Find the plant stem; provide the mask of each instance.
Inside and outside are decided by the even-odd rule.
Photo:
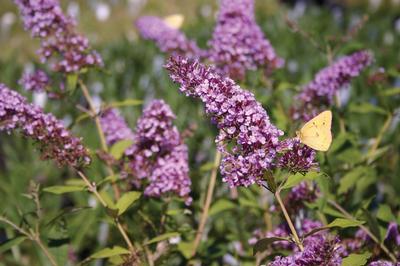
[[[193,246],[193,250],[192,257],[196,254],[198,246],[200,244],[204,229],[208,216],[208,214],[212,199],[212,196],[214,191],[218,169],[221,159],[221,153],[218,151],[216,151],[213,168],[210,177],[210,181],[208,187],[207,193],[201,216],[199,225],[195,238]]]
[[[358,226],[376,243],[377,243],[380,247],[389,257],[393,262],[396,262],[397,260],[395,255],[389,251],[387,247],[385,246],[383,242],[379,241],[379,240],[366,226],[362,225]],[[340,212],[347,218],[349,219],[356,220],[356,218],[348,212],[341,206],[336,202],[332,200],[328,200],[328,203],[332,205],[334,207]]]
[[[42,242],[39,236],[37,235],[34,240],[39,246],[42,250],[43,252],[49,260],[50,262],[53,266],[57,266],[58,265],[55,259],[48,249],[47,248]]]
[[[78,174],[84,181],[88,187],[89,191],[93,193],[102,205],[107,208],[108,206],[106,202],[100,194],[98,193],[96,185],[94,182],[90,182],[88,178],[86,177],[84,173],[77,169],[76,170]],[[134,251],[135,249],[133,244],[129,238],[123,227],[117,218],[116,217],[115,222],[116,224],[118,229],[123,237],[126,243],[131,251]]]
[[[284,204],[280,196],[280,189],[279,189],[275,192],[275,196],[281,208],[285,218],[292,233],[294,240],[296,244],[302,252],[304,249],[304,248],[302,244],[295,228],[292,222]]]
[[[80,87],[86,100],[88,103],[91,114],[95,121],[96,126],[100,141],[102,149],[104,152],[108,152],[108,146],[105,137],[104,132],[102,128],[99,116],[97,114],[95,106],[92,98],[87,87],[83,82],[83,81],[79,80]],[[116,200],[117,199],[119,199],[121,194],[119,189],[116,183],[112,181],[112,185]],[[110,175],[114,175],[114,171],[111,167],[107,165],[108,174]]]
[[[33,241],[38,244],[39,247],[41,248],[45,255],[53,266],[58,266],[58,265],[54,257],[43,243],[40,238],[39,232],[36,232],[36,233],[32,230],[29,232],[20,227],[5,217],[1,216],[0,217],[0,222],[7,224],[13,228],[21,234],[24,235],[32,241]]]

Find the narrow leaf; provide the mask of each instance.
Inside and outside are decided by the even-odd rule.
[[[135,201],[139,199],[142,193],[136,191],[132,191],[132,192],[125,193],[118,201],[116,204],[116,208],[118,209],[118,215],[122,215]]]
[[[111,248],[106,248],[99,251],[91,255],[90,258],[95,259],[108,258],[114,256],[128,254],[130,253],[129,250],[119,246],[115,246]]]
[[[347,257],[342,260],[342,266],[362,266],[366,265],[368,260],[372,255],[370,252],[364,252],[366,253],[358,254],[351,254]]]
[[[122,140],[117,142],[111,147],[110,152],[110,154],[117,160],[121,159],[126,149],[133,145],[133,141],[131,140]]]
[[[385,204],[381,204],[383,205],[380,205],[378,210],[377,213],[376,217],[381,220],[387,222],[397,221],[396,220],[396,218],[392,212],[391,208],[387,205]]]
[[[50,193],[57,194],[62,194],[66,193],[82,191],[85,190],[85,186],[67,185],[65,186],[53,186],[44,188],[43,191]]]
[[[355,227],[359,226],[365,223],[364,221],[353,220],[349,219],[341,218],[336,218],[334,221],[327,225],[327,227],[338,227],[342,228]]]
[[[265,251],[273,242],[280,241],[290,241],[286,238],[280,237],[271,237],[267,238],[264,238],[257,241],[253,248],[253,257],[256,253]]]
[[[320,176],[321,174],[317,172],[308,172],[308,173],[304,175],[300,173],[294,174],[296,175],[291,175],[286,182],[282,187],[282,190],[291,188],[297,185],[301,182],[305,180],[313,180]]]
[[[209,216],[212,216],[224,211],[232,209],[236,207],[236,205],[231,201],[224,199],[219,199],[212,205],[209,212]]]
[[[149,245],[150,244],[159,242],[170,238],[179,236],[180,234],[177,232],[169,232],[171,233],[166,233],[158,236],[144,243],[145,245]]]
[[[8,250],[15,246],[19,245],[20,244],[25,240],[28,238],[24,236],[19,236],[5,242],[0,245],[0,254],[3,253]]]
[[[133,106],[137,106],[142,104],[143,102],[143,101],[135,99],[125,99],[127,100],[116,102],[114,102],[108,105],[111,107],[116,107]]]

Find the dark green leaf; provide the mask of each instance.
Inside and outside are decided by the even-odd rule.
[[[281,237],[272,237],[268,238],[264,238],[257,241],[253,248],[253,257],[256,253],[261,252],[262,252],[268,249],[268,248],[273,242],[280,241],[288,241],[289,243],[289,239]]]
[[[3,253],[8,250],[15,246],[19,245],[20,244],[28,238],[25,236],[18,236],[5,242],[0,245],[0,254]]]

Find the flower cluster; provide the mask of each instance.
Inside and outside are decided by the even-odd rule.
[[[23,86],[25,90],[29,91],[40,92],[46,91],[46,88],[50,85],[50,81],[48,76],[44,71],[40,70],[36,70],[35,72],[31,73],[25,73],[21,79],[20,78],[19,84]]]
[[[265,172],[279,166],[288,166],[294,171],[305,171],[309,169],[301,169],[292,159],[297,158],[302,160],[298,161],[305,167],[310,167],[313,163],[304,165],[304,161],[314,162],[314,153],[304,151],[300,154],[296,145],[288,145],[284,142],[285,148],[281,148],[279,138],[284,133],[276,128],[270,121],[267,113],[251,92],[241,89],[231,78],[222,77],[212,69],[205,66],[196,61],[192,61],[179,57],[169,59],[165,67],[169,70],[171,78],[181,85],[180,90],[188,96],[199,98],[205,105],[205,110],[220,131],[216,139],[218,150],[224,155],[220,167],[223,178],[230,186],[248,186],[255,183],[261,183]],[[280,162],[276,162],[281,156],[287,156]],[[289,155],[285,153],[294,153]],[[302,156],[295,155],[302,154]]]
[[[306,146],[302,145],[298,138],[292,138],[281,141],[279,146],[277,150],[282,156],[278,158],[277,165],[278,167],[287,169],[293,173],[299,172],[303,172],[306,170],[312,169],[318,170],[318,164],[314,160],[316,154],[314,150]]]
[[[311,241],[304,242],[304,250],[295,252],[294,254],[286,257],[282,257],[278,256],[268,265],[273,266],[289,266],[293,265],[300,266],[320,265],[329,266],[340,266],[342,263],[342,247],[340,246],[339,239],[335,238],[331,239],[327,237],[315,238]]]
[[[52,114],[47,114],[43,113],[42,109],[32,104],[28,103],[26,99],[18,93],[7,88],[4,84],[0,84],[0,131],[4,131],[10,132],[13,130],[19,130],[25,136],[30,138],[39,143],[39,147],[43,159],[52,159],[56,161],[59,166],[68,165],[75,167],[85,165],[90,163],[90,159],[88,151],[83,145],[80,139],[72,136],[70,132],[65,128],[61,121],[57,120]]]
[[[268,70],[278,68],[283,66],[284,60],[278,57],[275,52],[269,41],[265,38],[263,33],[255,21],[254,10],[254,0],[220,0],[220,7],[216,26],[214,30],[212,38],[209,42],[210,49],[207,54],[209,58],[223,74],[227,74],[234,79],[244,79],[246,70],[255,70],[259,67]]]
[[[157,17],[151,16],[145,16],[140,18],[136,21],[136,25],[141,35],[144,39],[155,41],[160,50],[167,53],[183,55],[189,57],[202,57],[203,52],[197,45],[194,41],[188,40],[184,34],[180,31],[167,25],[163,20]]]
[[[186,146],[183,142],[177,129],[172,123],[175,117],[169,106],[163,100],[153,100],[145,109],[141,117],[138,121],[134,137],[134,144],[124,152],[128,157],[130,161],[130,167],[134,176],[139,179],[147,178],[149,184],[145,190],[145,194],[150,196],[159,197],[163,194],[170,192],[175,193],[186,199],[186,203],[190,205],[191,199],[189,196],[191,181],[189,177],[188,156],[188,151]]]
[[[134,140],[134,134],[128,126],[124,118],[120,115],[116,109],[108,109],[101,114],[100,121],[102,129],[106,138],[107,145],[112,145],[119,141],[124,140]]]
[[[91,50],[87,38],[79,34],[75,30],[75,21],[71,18],[64,15],[59,4],[58,0],[14,0],[19,8],[24,23],[25,29],[31,31],[32,36],[41,39],[41,48],[39,52],[42,62],[48,62],[52,57],[52,69],[57,72],[68,73],[76,73],[85,68],[98,66],[102,66],[102,60],[98,53]]]
[[[373,58],[372,54],[367,51],[360,51],[341,58],[331,65],[323,69],[317,73],[313,81],[312,81],[304,87],[302,91],[297,97],[298,104],[293,111],[293,118],[298,119],[303,118],[304,120],[308,120],[316,115],[325,107],[332,105],[334,96],[337,91],[343,87],[348,86],[352,78],[358,76],[362,70],[372,62]]]

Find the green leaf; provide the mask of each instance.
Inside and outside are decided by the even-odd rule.
[[[338,154],[337,154],[336,158],[341,161],[346,163],[350,163],[355,164],[361,162],[363,159],[363,157],[360,151],[354,148],[349,148],[351,149],[347,149],[342,152]]]
[[[117,181],[118,181],[118,175],[114,174],[116,175],[111,175],[104,178],[104,179],[97,183],[98,188],[99,187],[107,183],[113,183]]]
[[[211,171],[214,167],[214,162],[209,162],[204,164],[200,167],[200,171],[205,172]]]
[[[372,253],[368,252],[364,252],[366,253],[358,254],[351,254],[347,257],[342,260],[342,266],[362,266],[366,265],[368,260],[372,255]]]
[[[236,207],[236,204],[226,199],[219,199],[212,205],[209,211],[209,216],[212,216],[224,211],[232,209]]]
[[[177,247],[178,249],[186,259],[190,259],[192,257],[193,251],[193,242],[185,242],[181,241],[178,245]]]
[[[53,186],[44,188],[43,191],[46,192],[56,194],[61,194],[74,192],[83,191],[85,190],[85,186],[67,185],[65,186]]]
[[[115,246],[111,248],[106,248],[99,251],[91,255],[90,258],[95,259],[107,258],[115,256],[120,255],[130,254],[130,251],[122,247],[118,246]]]
[[[109,107],[114,107],[114,108],[118,107],[133,106],[137,106],[142,104],[143,102],[143,101],[135,99],[127,99],[123,101],[113,102],[109,104]]]
[[[118,209],[118,215],[122,215],[135,201],[139,199],[142,193],[140,192],[135,191],[131,191],[122,195],[122,196],[118,201],[116,204],[116,208]]]
[[[348,173],[341,178],[340,181],[338,191],[339,194],[343,194],[347,192],[350,188],[354,187],[361,176],[366,172],[366,168],[364,167],[356,167]]]
[[[364,103],[356,104],[351,104],[349,108],[350,112],[358,113],[363,114],[375,113],[385,115],[388,113],[383,109],[379,107],[367,102],[362,102]]]
[[[388,89],[381,92],[380,94],[384,96],[393,96],[399,94],[400,94],[400,87],[396,87],[394,88]]]
[[[108,192],[106,191],[108,190],[100,190],[99,194],[100,194],[103,199],[106,203],[108,208],[112,209],[116,209],[116,206],[112,198]]]
[[[5,242],[0,245],[0,254],[3,253],[8,250],[15,246],[19,245],[20,244],[28,238],[24,236],[19,236]]]
[[[346,142],[348,139],[348,135],[349,134],[340,132],[338,136],[337,136],[333,139],[332,144],[328,152],[329,153],[333,153],[343,146]]]
[[[131,140],[122,140],[117,142],[111,147],[110,152],[110,154],[117,160],[121,159],[126,149],[133,145],[133,141]]]
[[[300,173],[297,173],[294,175],[289,176],[288,180],[286,182],[282,187],[282,190],[291,188],[297,185],[301,182],[305,180],[313,180],[320,176],[321,174],[322,173],[314,172],[308,172],[308,173],[304,175]]]
[[[67,75],[67,90],[72,93],[73,93],[73,92],[76,88],[78,80],[78,74],[74,73],[71,73]]]
[[[159,242],[170,238],[179,236],[181,235],[177,232],[169,232],[171,233],[166,233],[158,236],[144,243],[144,245],[148,245],[150,244]]]
[[[280,241],[290,241],[286,238],[280,237],[271,237],[267,238],[264,238],[257,241],[253,248],[253,257],[256,253],[265,251],[273,242]]]
[[[385,204],[381,204],[383,205],[380,205],[378,210],[377,213],[376,217],[381,220],[387,222],[397,221],[396,220],[396,218],[392,212],[391,208],[387,205]]]
[[[357,227],[365,223],[364,221],[353,220],[344,218],[337,218],[329,224],[326,226],[330,228],[333,227],[337,227],[344,228],[353,227]]]
[[[85,180],[84,182],[82,179],[78,178],[68,178],[70,179],[66,180],[65,184],[67,185],[74,186],[86,186]]]

